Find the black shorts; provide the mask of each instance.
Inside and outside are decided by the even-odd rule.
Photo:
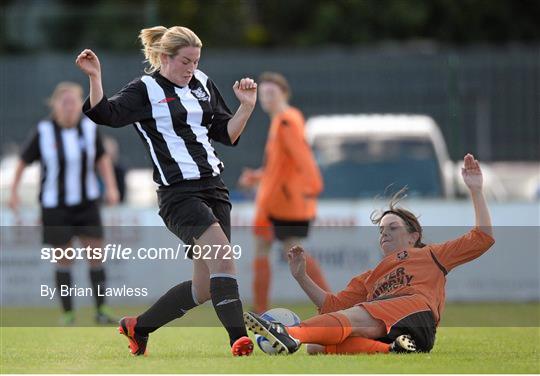
[[[275,237],[279,240],[282,241],[292,237],[303,238],[307,238],[309,231],[310,221],[299,221],[281,220],[270,217],[269,219],[273,225],[274,233]]]
[[[232,206],[229,199],[229,192],[222,180],[218,177],[207,178],[179,183],[174,185],[160,187],[157,192],[158,196],[159,213],[167,228],[178,237],[187,245],[193,245],[195,239],[199,238],[212,224],[218,222],[229,241],[231,240],[231,225],[230,214]],[[187,254],[190,259],[191,254]]]
[[[407,316],[392,326],[390,332],[384,337],[377,339],[379,341],[386,343],[392,343],[398,336],[406,334],[410,335],[414,340],[418,351],[423,352],[430,352],[434,345],[436,332],[436,325],[432,311],[422,311]]]
[[[77,205],[71,206],[64,206],[53,208],[42,208],[41,213],[43,228],[43,243],[55,246],[61,246],[66,245],[74,236],[83,236],[91,238],[103,238],[103,229],[98,202],[94,200]]]

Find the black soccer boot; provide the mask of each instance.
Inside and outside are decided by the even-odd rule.
[[[244,312],[244,322],[249,330],[266,338],[277,351],[280,354],[291,354],[295,352],[300,348],[301,342],[289,335],[284,325],[280,323],[267,321],[256,314],[251,312]]]

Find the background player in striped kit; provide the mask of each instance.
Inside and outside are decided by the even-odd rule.
[[[259,183],[256,202],[256,210],[253,228],[256,241],[256,253],[253,265],[253,281],[254,311],[261,313],[268,309],[268,300],[271,276],[271,268],[269,260],[269,254],[274,236],[281,243],[285,255],[293,245],[299,245],[308,233],[310,222],[315,217],[317,198],[323,188],[322,178],[312,152],[305,139],[303,115],[298,109],[288,105],[291,93],[289,84],[283,75],[273,72],[264,72],[259,78],[259,98],[262,109],[272,118],[265,149],[264,166],[256,170],[244,169],[238,184],[243,187],[254,187]],[[330,290],[318,263],[313,257],[306,255],[306,270],[309,277],[326,292]]]
[[[51,118],[41,121],[24,147],[14,177],[9,204],[10,208],[16,212],[19,206],[18,188],[23,172],[27,165],[38,160],[41,164],[41,182],[40,199],[43,229],[43,242],[59,248],[71,247],[73,238],[78,237],[82,247],[102,248],[103,232],[98,204],[99,192],[96,166],[104,182],[106,202],[113,205],[118,202],[119,196],[111,160],[105,152],[101,138],[94,123],[82,115],[83,91],[79,84],[68,82],[61,82],[56,87],[50,99]],[[90,278],[96,305],[96,322],[102,324],[114,322],[104,303],[105,298],[96,293],[98,286],[104,291],[105,273],[101,259],[89,259],[90,269]],[[72,260],[59,259],[55,273],[56,285],[59,291],[61,285],[72,286],[71,269]],[[73,324],[75,320],[71,296],[61,296],[64,324]]]
[[[128,337],[132,354],[139,355],[145,354],[149,333],[181,316],[187,311],[211,299],[218,317],[228,332],[233,355],[250,355],[254,346],[247,334],[242,318],[242,306],[239,295],[234,260],[225,258],[226,246],[230,245],[230,204],[228,191],[220,177],[223,166],[212,145],[211,139],[231,146],[236,144],[255,106],[257,93],[255,82],[248,77],[234,83],[233,90],[241,104],[235,114],[231,113],[211,79],[198,69],[202,43],[196,34],[188,28],[177,26],[169,28],[158,26],[142,30],[139,36],[150,68],[145,76],[135,79],[109,100],[104,96],[101,79],[101,67],[97,56],[90,50],[83,50],[75,61],[90,80],[90,96],[83,107],[86,114],[100,124],[117,127],[133,124],[147,148],[154,166],[154,181],[159,185],[158,196],[159,212],[169,230],[187,244],[221,246],[210,260],[190,256],[193,260],[193,278],[174,286],[144,313],[136,317],[125,317],[120,322],[120,332]]]

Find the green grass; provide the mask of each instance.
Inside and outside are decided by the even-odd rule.
[[[540,303],[536,302],[514,304],[510,303],[449,303],[444,310],[441,326],[461,327],[540,327]],[[46,308],[40,307],[0,307],[0,323],[2,327],[43,327],[58,326],[60,316],[59,309],[55,306]],[[196,327],[214,327],[220,325],[210,303],[208,303],[190,312],[180,320],[174,322],[175,326]],[[312,304],[294,304],[283,302],[274,303],[274,307],[285,307],[294,311],[304,320],[318,313]],[[91,307],[84,307],[77,310],[77,326],[94,326],[93,318],[94,312]],[[145,310],[148,306],[120,306],[113,309],[120,316],[135,315]]]
[[[430,354],[393,355],[321,356],[308,356],[303,349],[291,356],[270,357],[257,350],[251,358],[233,358],[228,351],[226,331],[219,327],[165,327],[151,335],[148,357],[132,357],[129,353],[126,340],[112,327],[76,327],[70,328],[48,327],[6,327],[6,319],[23,311],[2,308],[2,318],[4,326],[0,330],[1,357],[0,368],[1,373],[540,373],[540,329],[537,325],[530,327],[469,327],[443,326],[439,328],[435,347]],[[491,312],[487,321],[501,319],[506,313],[515,314],[537,322],[539,304],[511,304],[449,305],[446,315],[450,324],[461,322],[460,317],[482,317]],[[186,322],[197,322],[206,316],[212,320],[211,308],[204,308],[185,317]],[[306,305],[296,305],[291,308],[305,317],[313,313],[313,309]],[[80,324],[91,323],[91,310],[84,310],[77,319]],[[42,310],[46,316],[57,319],[57,311]]]

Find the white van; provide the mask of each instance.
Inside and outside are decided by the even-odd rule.
[[[370,198],[382,195],[389,186],[392,193],[407,185],[409,197],[436,198],[447,198],[454,197],[453,164],[449,158],[445,142],[439,128],[433,119],[424,115],[393,115],[363,114],[361,115],[332,115],[311,117],[306,124],[306,136],[312,147],[324,179],[325,188],[321,198],[332,199],[347,199]]]

